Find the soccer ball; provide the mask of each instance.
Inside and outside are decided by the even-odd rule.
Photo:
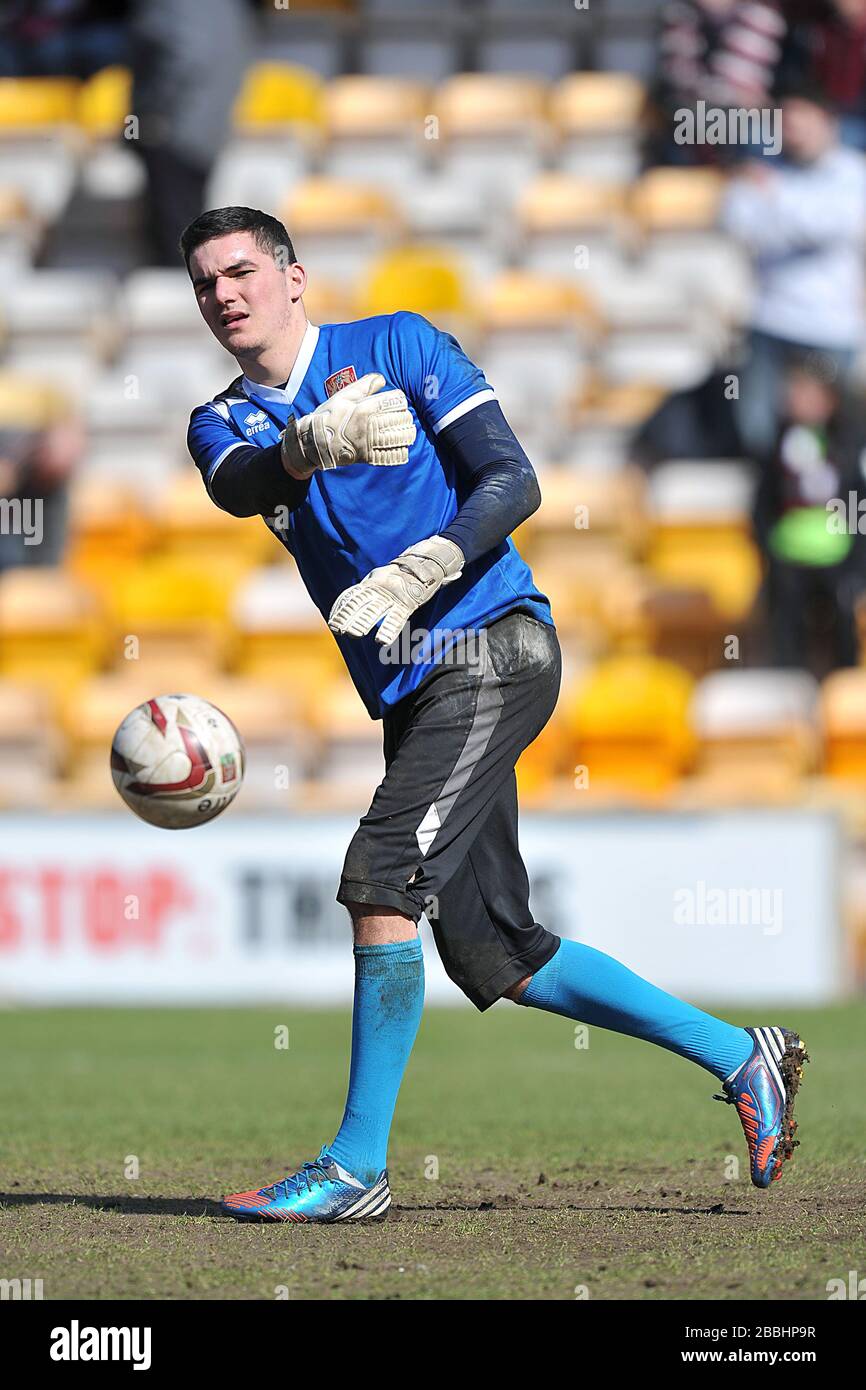
[[[111,747],[111,770],[115,786],[127,806],[146,822],[167,829],[185,828],[209,821],[226,809],[241,786],[244,770],[244,748],[237,729],[224,713],[204,699],[193,695],[166,695],[151,699],[133,709],[117,728]]]

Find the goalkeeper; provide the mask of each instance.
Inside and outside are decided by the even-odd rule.
[[[549,606],[509,536],[541,503],[536,477],[482,373],[453,339],[416,314],[404,312],[320,328],[307,321],[302,299],[307,280],[282,223],[254,209],[224,208],[202,214],[182,233],[181,247],[203,318],[216,339],[236,359],[242,375],[192,414],[187,442],[213,502],[235,516],[259,515],[294,557],[305,585],[335,636],[355,686],[371,717],[383,720],[386,773],[347,850],[337,897],[351,913],[354,928],[355,982],[351,1067],[345,1112],[337,1134],[312,1161],[275,1183],[225,1198],[222,1209],[238,1219],[333,1222],[384,1217],[391,1200],[385,1153],[397,1094],[419,1024],[423,999],[423,962],[416,924],[426,910],[447,973],[481,1011],[502,997],[657,1043],[708,1069],[739,1113],[748,1139],[752,1180],[766,1188],[794,1146],[792,1108],[805,1054],[797,1034],[777,1027],[745,1029],[727,1024],[657,989],[599,951],[549,932],[530,914],[527,876],[518,847],[515,763],[546,724],[557,702],[561,655]]]

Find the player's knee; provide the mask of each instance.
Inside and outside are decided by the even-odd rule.
[[[533,977],[528,975],[504,992],[502,997],[507,998],[518,1004],[522,1002],[522,997],[525,990]]]

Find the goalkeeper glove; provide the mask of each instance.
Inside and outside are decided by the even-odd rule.
[[[385,384],[385,378],[377,373],[370,373],[342,388],[308,415],[290,421],[282,437],[281,454],[284,469],[293,477],[302,480],[316,472],[363,461],[373,465],[399,465],[408,462],[408,448],[415,440],[416,432],[404,392],[396,388],[377,395]]]
[[[336,633],[358,636],[368,633],[379,618],[383,619],[376,635],[376,641],[385,647],[394,641],[410,615],[445,585],[459,578],[464,564],[464,555],[455,543],[438,535],[414,544],[389,564],[375,568],[361,581],[343,591],[334,602],[328,620],[329,627]]]

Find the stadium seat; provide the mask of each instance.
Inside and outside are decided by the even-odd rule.
[[[0,184],[0,266],[21,271],[28,265],[37,239],[37,227],[21,188]]]
[[[65,691],[94,672],[104,657],[105,637],[100,621],[101,615],[93,592],[63,569],[28,567],[7,569],[0,577],[0,677],[35,684],[53,694]]]
[[[725,180],[715,169],[658,169],[648,170],[632,188],[631,209],[642,234],[642,254],[640,264],[648,279],[678,283],[694,301],[706,304],[716,316],[740,322],[749,310],[752,282],[751,266],[743,249],[715,226]]]
[[[396,187],[417,177],[424,157],[424,116],[430,109],[430,99],[424,84],[404,79],[357,75],[338,78],[327,85],[324,95],[324,124],[328,143],[325,155],[325,172],[332,177],[374,181]]]
[[[54,423],[65,415],[69,408],[69,398],[62,388],[46,382],[37,375],[20,375],[16,372],[0,369],[0,427],[11,430],[41,430]]]
[[[538,171],[548,131],[545,106],[547,88],[543,81],[529,77],[488,73],[463,73],[446,80],[436,91],[431,108],[439,123],[437,140],[430,141],[443,175],[459,183],[482,188],[494,207],[511,204],[513,188],[521,186]]]
[[[626,215],[625,189],[600,180],[591,180],[560,172],[547,172],[530,182],[518,200],[517,219],[524,243],[523,263],[527,269],[560,275],[575,272],[590,286],[596,278],[615,275],[621,270],[629,226]]]
[[[707,590],[720,614],[740,619],[751,611],[761,580],[761,561],[751,534],[750,508],[753,479],[748,465],[727,461],[672,462],[654,471],[649,490],[650,531],[648,561],[653,572],[666,583]]]
[[[50,703],[41,688],[2,679],[0,683],[0,754],[4,775],[0,789],[0,807],[4,810],[23,810],[46,807],[54,802],[54,782],[62,752],[62,741],[54,723]]]
[[[307,69],[279,63],[266,62],[257,64],[248,70],[233,110],[233,123],[236,131],[246,134],[270,133],[284,136],[288,129],[306,139],[320,129],[323,118],[322,84],[320,79]]]
[[[115,363],[115,370],[119,375],[136,383],[140,394],[151,398],[155,393],[168,406],[176,406],[180,417],[227,385],[239,374],[235,360],[216,343],[202,320],[186,271],[181,268],[143,268],[133,272],[128,278],[117,304],[117,330],[122,336],[122,347]]]
[[[233,573],[238,581],[253,567],[273,556],[275,541],[260,517],[237,518],[215,506],[203,484],[200,474],[190,463],[189,467],[172,475],[160,495],[158,508],[159,552],[166,561],[197,561],[206,569],[213,568],[225,574]]]
[[[77,80],[70,78],[29,78],[0,78],[0,139],[48,128],[56,132],[58,127],[71,126],[76,122],[79,85]]]
[[[298,139],[290,132],[277,136],[248,134],[232,136],[221,149],[209,177],[206,194],[206,207],[247,206],[269,209],[283,201],[293,186],[309,173],[311,158],[309,142]]]
[[[345,797],[350,804],[366,803],[385,772],[381,725],[370,718],[348,676],[343,672],[321,688],[312,720],[312,726],[320,742],[317,769],[317,779],[332,798]]]
[[[234,629],[232,667],[238,674],[293,691],[306,718],[313,718],[322,689],[341,674],[343,663],[336,643],[309,596],[293,562],[270,565],[250,574],[234,593],[231,612]]]
[[[725,179],[717,170],[690,168],[664,168],[649,169],[634,185],[631,195],[631,206],[634,217],[645,232],[706,230],[715,226]]]
[[[473,287],[480,288],[502,269],[510,253],[510,230],[505,220],[491,220],[489,205],[482,188],[454,182],[440,170],[434,170],[403,190],[403,211],[407,232],[419,241],[434,244],[443,252],[454,256],[469,276]]]
[[[39,219],[39,232],[59,217],[72,193],[79,171],[78,155],[71,141],[56,138],[52,130],[12,132],[0,126],[0,187],[13,190],[23,199],[30,214]]]
[[[552,93],[550,111],[552,120],[559,134],[558,164],[561,169],[578,175],[626,184],[637,176],[640,161],[641,115],[646,99],[644,85],[630,73],[572,73],[558,84]]]
[[[625,466],[632,434],[661,403],[665,396],[664,388],[652,383],[631,381],[614,384],[603,379],[595,369],[567,403],[566,432],[563,443],[562,462],[577,468],[616,469]]]
[[[228,642],[226,620],[232,591],[237,577],[232,566],[206,570],[195,560],[148,556],[139,565],[120,574],[112,598],[112,659],[123,660],[129,648],[151,660],[193,651],[216,666],[222,662]]]
[[[687,765],[693,748],[687,713],[693,683],[682,669],[646,654],[628,653],[601,660],[578,686],[565,708],[570,738],[570,759],[575,768],[585,769],[583,795],[622,800],[659,799],[669,792]]]
[[[303,181],[294,188],[280,209],[279,216],[291,230],[292,240],[300,260],[311,273],[347,286],[358,280],[375,253],[398,234],[402,226],[402,216],[398,207],[388,195],[374,185],[314,176]]]
[[[102,69],[83,82],[77,95],[76,120],[93,140],[105,141],[115,138],[122,132],[125,119],[132,113],[132,75],[129,69],[117,66]]]
[[[136,565],[154,539],[154,519],[128,482],[85,475],[75,479],[71,488],[67,561],[71,573],[104,596],[110,594],[120,572],[126,567]]]
[[[461,0],[441,0],[434,6],[427,0],[404,0],[398,5],[392,0],[361,0],[363,19],[357,39],[358,69],[365,73],[379,75],[398,75],[430,83],[443,80],[459,67],[465,21]]]
[[[820,717],[824,743],[824,770],[826,775],[841,782],[860,784],[866,783],[866,668],[835,671],[824,680],[820,695]]]
[[[441,253],[437,247],[411,243],[386,253],[370,266],[359,293],[355,317],[394,313],[401,309],[413,311],[434,319],[442,326],[442,320],[455,321],[468,312],[467,288],[459,265],[452,257]]]
[[[10,336],[4,365],[14,371],[62,381],[70,390],[85,389],[98,371],[110,322],[116,285],[112,276],[98,272],[44,269],[14,278],[7,286],[3,296],[2,315],[5,327]]]
[[[101,373],[88,389],[85,399],[85,416],[88,438],[83,470],[88,477],[130,484],[137,495],[149,505],[154,493],[174,470],[181,449],[186,427],[186,419],[182,414],[173,419],[160,392],[149,379],[130,372],[111,371]],[[202,401],[214,393],[212,379],[209,389],[203,387]]]
[[[691,717],[698,743],[694,784],[689,790],[707,800],[751,802],[790,800],[798,791],[801,777],[814,770],[819,747],[815,719],[818,690],[816,680],[804,671],[734,670],[713,671],[695,686]]]

